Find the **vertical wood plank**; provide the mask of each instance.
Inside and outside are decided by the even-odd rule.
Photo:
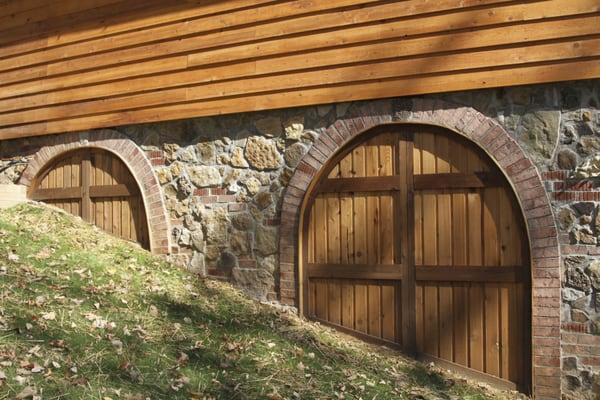
[[[341,287],[342,309],[342,325],[347,328],[354,329],[354,286],[351,282],[346,280],[342,283]]]
[[[382,195],[380,198],[380,206],[381,220],[379,236],[380,238],[380,247],[381,263],[386,264],[394,264],[394,248],[395,244],[398,239],[395,236],[393,198],[389,195]]]
[[[315,217],[314,202],[308,216],[309,221],[308,224],[307,241],[306,245],[307,247],[306,251],[307,257],[309,263],[315,263]]]
[[[317,318],[324,320],[328,320],[328,292],[327,283],[322,280],[315,280],[315,314]]]
[[[368,195],[366,208],[367,214],[367,258],[367,262],[370,264],[376,264],[381,262],[380,247],[380,243],[381,239],[380,234],[380,211],[379,196],[373,195]]]
[[[121,234],[121,201],[117,198],[113,198],[112,202],[112,233],[118,236],[122,235]],[[121,165],[120,161],[115,156],[111,161],[111,166],[112,178],[116,184],[121,181]]]
[[[485,188],[483,191],[483,230],[482,234],[484,249],[484,265],[489,266],[496,266],[500,265],[499,238],[499,231],[498,227],[499,219],[499,188]]]
[[[368,333],[373,336],[380,337],[381,335],[381,327],[380,325],[381,321],[380,286],[376,284],[368,284]]]
[[[484,301],[482,284],[478,283],[471,283],[469,290],[469,325],[470,329],[469,334],[469,356],[470,354],[469,367],[484,372],[484,358],[485,354],[484,347],[484,315],[483,317],[484,309],[483,305]]]
[[[498,296],[499,290],[498,286],[494,284],[485,284],[484,288],[485,294],[485,349],[486,353],[485,358],[485,372],[496,376],[500,376],[500,365],[499,348],[500,344],[499,329],[499,300]]]
[[[355,194],[353,197],[353,210],[354,216],[353,220],[354,230],[354,236],[355,240],[354,245],[354,262],[360,264],[367,263],[368,258],[367,243],[367,225],[366,196],[361,194]],[[365,146],[358,146],[352,151],[353,161],[353,170],[356,177],[365,177]]]
[[[341,263],[354,263],[354,246],[353,201],[353,194],[341,193],[339,194],[340,204],[340,251]],[[343,178],[348,178],[353,176],[353,162],[352,153],[350,153],[344,157],[340,163],[340,176]]]
[[[341,296],[341,285],[339,281],[333,279],[328,281],[328,321],[341,326],[341,313],[342,309]]]
[[[341,263],[348,264],[354,263],[354,234],[353,201],[353,195],[344,193],[339,195],[340,201],[340,251]]]
[[[90,156],[89,152],[85,152],[83,155],[80,174],[81,174],[82,188],[81,217],[86,221],[91,222],[91,203],[89,195],[90,178],[92,171]]]
[[[327,224],[327,206],[325,198],[320,194],[315,200],[314,204],[315,220],[315,262],[320,263],[327,263],[327,241],[328,237]]]
[[[131,213],[130,206],[130,202],[128,198],[123,198],[121,201],[122,205],[121,216],[121,236],[126,239],[131,239],[130,227]]]
[[[326,200],[327,226],[327,263],[340,263],[341,259],[340,247],[340,204],[338,194],[334,193],[325,195]]]
[[[415,265],[423,265],[423,201],[423,197],[420,191],[415,191],[414,194],[414,259]]]
[[[481,235],[482,231],[481,202],[481,197],[479,192],[474,192],[472,193],[468,193],[467,197],[468,227],[468,251],[469,265],[482,265],[482,242]]]
[[[469,365],[468,351],[469,340],[468,323],[469,319],[468,298],[468,288],[466,283],[456,283],[453,285],[453,289],[454,341],[454,357],[453,361],[459,364],[467,366]]]
[[[424,287],[422,283],[417,282],[415,292],[415,311],[416,309],[415,318],[415,340],[416,348],[417,352],[425,352],[424,327]]]
[[[104,159],[105,155],[102,153],[97,151],[93,153],[93,160],[95,176],[95,185],[104,185],[104,177],[105,175],[103,170],[104,164]],[[93,200],[95,207],[95,212],[94,223],[103,230],[104,228],[104,205],[101,199],[97,198]]]
[[[424,326],[423,330],[425,335],[424,348],[425,353],[438,357],[439,355],[439,341],[438,308],[438,289],[435,284],[427,283],[424,286]]]
[[[395,322],[396,318],[396,306],[395,302],[396,294],[393,285],[381,285],[381,293],[382,337],[387,340],[394,341],[396,334],[396,326]]]
[[[453,290],[450,283],[440,283],[438,286],[439,294],[439,356],[446,360],[452,361],[454,352],[453,346],[454,340],[453,336],[454,330],[453,296]]]
[[[367,318],[368,314],[367,299],[367,286],[362,282],[357,282],[355,285],[355,289],[354,293],[355,297],[355,302],[354,306],[355,312],[355,329],[360,332],[367,333],[368,320]]]
[[[500,285],[500,361],[500,377],[504,379],[510,379],[509,373],[510,363],[510,318],[510,306],[509,304],[510,300],[509,285]]]

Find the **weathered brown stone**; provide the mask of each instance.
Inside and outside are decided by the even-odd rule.
[[[198,155],[198,159],[201,163],[205,164],[210,165],[215,163],[215,159],[216,151],[214,143],[210,142],[201,142],[196,145]]]
[[[177,183],[178,189],[178,197],[184,199],[188,197],[193,193],[193,189],[192,185],[189,181],[185,176],[183,176],[178,179]]]
[[[189,166],[187,170],[191,180],[198,187],[206,187],[220,185],[222,181],[222,179],[218,169],[216,167],[208,166]]]
[[[256,136],[254,137],[250,137],[247,141],[245,149],[245,155],[247,160],[251,166],[259,170],[265,170],[276,169],[281,167],[283,161],[275,143],[271,140]]]
[[[551,159],[558,140],[558,136],[560,117],[560,111],[547,110],[549,111],[537,111],[524,114],[519,121],[522,128],[521,132],[520,141],[529,148],[531,156],[541,162]]]
[[[285,122],[285,133],[286,139],[295,140],[299,140],[302,136],[304,129],[304,118],[302,115],[298,115],[291,118]]]
[[[206,239],[208,243],[219,244],[225,244],[227,241],[227,234],[229,222],[228,214],[226,208],[222,207],[217,207],[219,208],[203,210],[201,221],[206,233]]]
[[[192,272],[198,274],[205,277],[206,273],[205,262],[205,258],[204,254],[195,251],[188,265],[188,269]]]
[[[584,244],[589,245],[594,245],[597,243],[597,239],[592,231],[589,226],[578,226],[571,231],[571,234],[576,243]]]
[[[557,214],[557,218],[559,223],[559,226],[564,230],[569,230],[572,226],[575,221],[575,216],[573,212],[570,208],[566,207],[564,207],[559,210]]]
[[[227,272],[229,272],[234,268],[238,266],[238,261],[236,256],[232,253],[226,250],[221,252],[221,254],[217,263],[218,268]]]
[[[560,169],[571,170],[575,169],[578,164],[578,157],[576,153],[570,149],[566,148],[559,151],[557,155],[557,164]]]
[[[231,218],[233,226],[238,229],[244,231],[250,230],[254,224],[254,220],[249,212],[243,212],[233,215]]]
[[[175,178],[179,177],[183,174],[184,170],[184,164],[178,161],[172,163],[169,167],[172,177]]]
[[[600,177],[600,153],[584,161],[581,165],[577,167],[575,173],[575,177],[580,178],[589,178]]]
[[[191,233],[191,244],[194,249],[199,251],[203,251],[205,242],[204,241],[204,235],[202,229],[197,229]]]
[[[251,245],[250,236],[248,232],[244,231],[233,230],[229,236],[229,241],[231,248],[236,254],[241,255],[248,254],[250,251],[252,246]]]
[[[596,290],[600,291],[600,260],[593,260],[587,268],[586,271],[590,279],[591,285]]]
[[[284,157],[286,164],[290,167],[296,167],[299,162],[304,154],[305,154],[306,150],[305,146],[299,143],[295,143],[287,148],[285,151]]]
[[[242,181],[242,184],[247,188],[249,195],[253,195],[259,192],[261,186],[261,182],[256,178],[255,177],[251,177]]]
[[[254,200],[257,206],[262,210],[263,210],[269,206],[273,203],[273,199],[271,193],[267,192],[261,192],[256,195]]]
[[[587,293],[591,290],[591,283],[589,277],[585,273],[583,269],[579,267],[569,268],[566,271],[566,284],[571,287],[581,290]]]
[[[197,157],[196,152],[194,148],[194,146],[187,146],[187,147],[179,149],[176,154],[177,160],[181,161],[185,163],[193,163],[197,162]]]
[[[165,158],[166,160],[170,161],[174,161],[176,158],[176,154],[180,147],[178,144],[174,143],[166,143],[162,145],[164,146],[163,147]]]
[[[270,255],[276,253],[278,246],[278,240],[277,231],[275,228],[260,226],[258,226],[256,230],[255,249],[261,254],[265,256]]]
[[[244,156],[242,148],[238,147],[235,147],[232,151],[229,161],[232,166],[238,168],[247,168],[249,165]]]
[[[579,139],[577,146],[578,152],[583,155],[586,156],[597,154],[600,152],[600,137],[592,136],[584,136]]]
[[[163,187],[163,192],[167,200],[168,199],[173,199],[177,197],[177,195],[178,191],[176,186],[172,184],[168,184]]]
[[[589,315],[585,312],[581,310],[576,309],[572,309],[574,310],[571,310],[571,317],[572,321],[582,323],[589,321]]]

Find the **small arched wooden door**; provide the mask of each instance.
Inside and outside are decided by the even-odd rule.
[[[304,211],[303,244],[303,293],[305,314],[312,318],[358,335],[400,346],[410,353],[445,364],[501,386],[529,391],[529,255],[522,214],[509,184],[487,155],[459,135],[438,128],[406,125],[401,127],[383,126],[364,134],[340,153],[325,170],[311,193]]]
[[[148,229],[143,201],[137,183],[127,167],[117,156],[105,150],[90,148],[86,148],[66,153],[53,161],[43,168],[32,184],[29,195],[31,199],[46,202],[74,214],[108,232],[125,239],[138,242],[142,247],[149,249]]]

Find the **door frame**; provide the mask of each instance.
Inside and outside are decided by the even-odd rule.
[[[80,217],[85,221],[93,224],[92,214],[94,199],[100,198],[105,199],[120,199],[140,196],[143,205],[143,198],[139,185],[128,166],[115,154],[107,150],[91,147],[86,147],[65,152],[55,157],[44,165],[33,180],[27,191],[27,197],[32,200],[45,202],[54,200],[75,199],[80,200]],[[98,154],[107,155],[119,161],[125,173],[129,175],[131,179],[130,185],[124,184],[106,185],[90,185],[94,157]],[[43,189],[39,187],[46,176],[64,160],[75,155],[80,156],[79,173],[81,178],[80,186],[67,188]],[[148,218],[145,211],[145,207],[141,207],[143,220],[137,221],[145,227],[140,229],[144,232],[143,237],[136,242],[149,251],[150,246],[149,229]]]
[[[34,184],[35,179],[44,168],[55,159],[65,153],[74,150],[86,148],[95,148],[108,151],[116,156],[125,164],[137,183],[143,200],[148,226],[150,249],[152,253],[160,255],[168,255],[171,250],[170,222],[159,182],[151,162],[146,153],[138,147],[138,145],[125,135],[112,129],[103,129],[95,131],[52,136],[47,138],[46,145],[39,148],[27,165],[20,178],[18,183],[29,188]]]
[[[362,118],[362,124],[357,124],[357,119],[339,120],[326,131],[324,140],[318,139],[299,165],[290,182],[291,190],[287,190],[284,198],[282,210],[282,236],[280,240],[281,262],[283,280],[288,278],[287,268],[292,267],[297,280],[296,291],[292,295],[302,314],[306,308],[306,282],[302,254],[306,248],[306,243],[302,239],[307,222],[304,217],[307,204],[312,202],[315,184],[320,180],[330,162],[338,158],[341,150],[351,147],[357,136],[365,137],[381,126],[387,127],[412,125],[421,126],[428,126],[465,137],[473,147],[487,155],[505,177],[518,202],[526,229],[529,250],[538,246],[536,242],[543,241],[543,247],[552,246],[553,239],[558,250],[556,237],[547,235],[542,238],[532,233],[530,226],[540,220],[546,221],[551,214],[551,210],[537,172],[530,161],[511,137],[496,124],[491,122],[492,128],[484,131],[487,135],[480,136],[475,139],[472,132],[468,135],[439,123],[433,124],[421,121],[392,122],[388,119],[380,121],[372,117],[368,125]],[[524,391],[536,393],[536,383],[545,381],[549,374],[558,376],[560,372],[559,366],[536,365],[533,355],[538,347],[559,348],[559,340],[555,344],[549,343],[547,334],[541,341],[530,335],[536,327],[535,321],[536,299],[542,297],[541,301],[547,301],[549,297],[546,293],[540,297],[535,288],[541,286],[555,291],[555,298],[560,299],[560,288],[552,289],[552,283],[544,283],[550,267],[559,270],[558,259],[553,266],[553,259],[546,260],[551,252],[547,252],[541,256],[539,252],[530,252],[530,277],[540,276],[537,286],[532,279],[530,305],[526,308],[529,312],[527,327],[531,353],[531,363],[526,366],[531,377],[531,389]],[[544,193],[536,200],[536,210],[532,213],[529,204],[531,197],[523,199],[522,195],[524,190],[530,190],[537,187]],[[553,379],[547,384],[542,382],[545,391],[556,382],[560,383],[560,379]],[[478,124],[491,121],[486,117],[481,117]],[[545,268],[542,275],[535,270],[538,266]],[[281,290],[283,300],[285,294],[291,291]],[[289,223],[293,224],[293,229],[289,230]],[[494,377],[489,376],[495,385]],[[481,114],[473,111],[476,116]]]

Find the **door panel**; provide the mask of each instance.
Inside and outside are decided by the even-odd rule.
[[[82,149],[62,156],[43,169],[35,181],[29,197],[54,205],[80,217],[106,231],[122,238],[139,242],[144,248],[149,248],[148,230],[143,202],[138,186],[125,164],[113,154],[99,149]]]
[[[415,191],[415,263],[417,270],[417,288],[416,301],[417,337],[424,336],[416,343],[418,352],[465,366],[518,384],[524,383],[525,378],[513,370],[526,353],[520,333],[527,329],[526,298],[515,294],[523,288],[528,269],[522,245],[526,240],[518,206],[510,187],[505,183],[488,187],[440,188]],[[416,132],[414,138],[414,176],[429,174],[466,173],[475,174],[497,171],[494,165],[457,137],[428,132]],[[464,265],[489,272],[488,267],[502,267],[518,272],[514,281],[500,283],[476,273],[462,281],[444,281],[444,275],[448,273],[448,267],[459,271]],[[429,268],[430,276],[439,270],[439,281],[419,280],[419,268]]]
[[[528,386],[529,322],[529,265],[523,220],[513,192],[497,168],[482,151],[461,137],[441,129],[414,126],[400,129],[381,127],[364,135],[334,159],[313,192],[305,210],[303,243],[305,312],[310,317],[355,333],[402,345],[406,351],[465,367],[522,388]]]

